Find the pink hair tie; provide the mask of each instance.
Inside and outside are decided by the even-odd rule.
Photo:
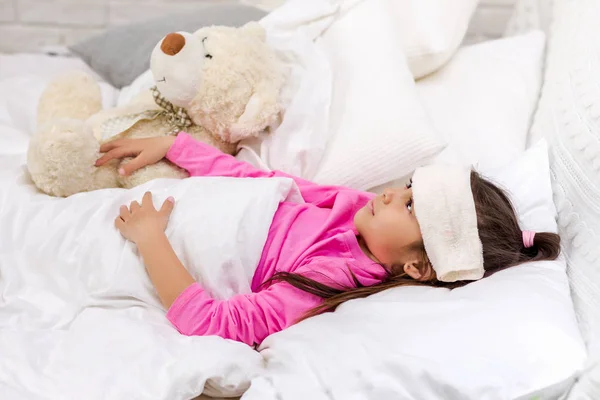
[[[534,242],[534,237],[536,233],[533,231],[522,231],[522,233],[523,243],[525,248],[529,248],[533,246]]]

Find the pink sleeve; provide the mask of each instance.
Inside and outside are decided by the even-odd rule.
[[[284,282],[279,282],[260,292],[244,295],[238,295],[226,300],[217,300],[212,298],[196,283],[191,285],[177,298],[168,311],[167,318],[177,329],[181,333],[188,336],[202,336],[215,335],[228,339],[239,341],[250,345],[259,344],[269,335],[293,325],[300,316],[305,312],[320,304],[321,300],[317,297],[300,290]]]
[[[336,186],[322,186],[300,178],[277,171],[264,171],[256,168],[248,163],[241,161],[230,155],[223,153],[218,149],[205,143],[196,140],[187,134],[182,132],[178,136],[166,155],[167,159],[176,165],[188,171],[191,176],[212,176],[260,178],[277,177],[291,178],[295,181],[299,188],[305,201],[314,204],[324,207],[330,207],[339,191],[352,191],[358,194],[363,192]]]

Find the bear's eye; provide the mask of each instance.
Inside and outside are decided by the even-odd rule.
[[[205,56],[205,58],[211,59],[213,58],[212,55],[207,53]],[[205,37],[202,39],[202,43],[204,46],[204,43],[207,39],[207,37]]]

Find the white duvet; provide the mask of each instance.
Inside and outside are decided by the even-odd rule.
[[[290,179],[193,178],[186,180],[158,180],[132,190],[113,189],[80,194],[66,199],[51,198],[36,191],[26,172],[25,155],[38,96],[48,80],[62,69],[86,69],[78,60],[27,55],[0,57],[0,246],[0,399],[190,399],[203,392],[215,395],[242,394],[253,378],[262,371],[263,360],[259,353],[245,345],[215,337],[184,337],[165,319],[165,313],[133,245],[122,238],[113,225],[119,206],[140,198],[147,189],[153,193],[155,205],[160,206],[167,196],[175,196],[176,204],[167,233],[177,252],[192,274],[217,298],[226,298],[236,293],[247,293],[274,213],[282,199],[302,201]],[[8,69],[12,62],[25,70],[49,62],[57,70],[19,75],[16,69]],[[116,91],[103,84],[105,104],[114,103]]]
[[[8,169],[0,175],[0,309],[0,370],[13,376],[0,376],[0,393],[11,390],[19,394],[18,398],[176,399],[190,398],[202,392],[206,380],[221,393],[241,393],[261,368],[261,356],[247,346],[215,337],[183,337],[170,325],[134,246],[122,238],[112,223],[120,205],[140,198],[146,190],[152,191],[157,206],[168,196],[173,195],[177,203],[167,230],[171,243],[190,272],[215,298],[226,298],[238,293],[250,293],[250,282],[262,251],[270,223],[280,201],[295,193],[290,179],[193,178],[181,181],[161,180],[130,190],[115,189],[81,194],[65,199],[57,199],[36,193],[25,172]]]

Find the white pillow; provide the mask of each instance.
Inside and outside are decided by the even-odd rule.
[[[550,143],[551,168],[554,197],[558,212],[558,224],[568,262],[568,271],[577,315],[590,352],[589,367],[596,366],[596,372],[582,378],[582,386],[576,387],[572,395],[574,399],[600,399],[600,316],[600,57],[600,44],[596,38],[600,37],[600,25],[597,20],[600,13],[600,3],[595,0],[582,0],[578,1],[554,0],[553,21],[551,30],[544,85],[531,133],[533,141],[545,136]]]
[[[390,11],[395,19],[395,31],[393,35],[398,37],[403,50],[407,57],[409,67],[415,78],[420,78],[440,68],[450,59],[462,41],[467,31],[470,20],[480,0],[384,0],[390,3],[391,7]],[[273,10],[285,2],[285,0],[243,0],[268,11]],[[361,48],[356,50],[365,54],[365,49]],[[353,0],[357,1],[373,1],[371,0]],[[363,29],[358,24],[357,29]]]
[[[483,168],[495,168],[505,165],[525,150],[530,123],[538,98],[541,85],[545,35],[538,30],[525,35],[491,41],[461,48],[450,62],[442,69],[417,83],[417,89],[422,102],[431,118],[433,125],[448,144],[435,162],[454,162],[465,165],[474,165]]]
[[[454,400],[509,399],[554,398],[572,383],[574,374],[582,368],[585,358],[585,348],[576,322],[563,259],[525,264],[499,272],[490,277],[455,290],[415,287],[398,288],[363,299],[343,304],[337,311],[310,319],[266,339],[260,349],[267,362],[265,375],[255,378],[244,400],[292,399],[425,399]],[[511,192],[523,229],[556,231],[555,212],[550,184],[546,143],[541,143],[494,175],[494,179]]]
[[[404,175],[424,164],[441,151],[443,145],[436,135],[425,112],[418,99],[412,76],[409,70],[398,38],[395,34],[395,23],[387,0],[365,0],[356,5],[335,21],[318,41],[327,51],[332,66],[334,83],[330,117],[330,139],[324,156],[315,175],[309,178],[318,183],[341,185],[358,189],[366,189]]]
[[[401,41],[403,49],[406,55],[411,72],[416,79],[423,77],[439,69],[452,57],[463,40],[468,28],[471,19],[479,0],[388,0],[392,5],[394,14],[396,33]]]
[[[437,131],[449,145],[435,158],[434,163],[452,163],[490,168],[500,167],[524,152],[532,115],[535,109],[540,91],[545,37],[543,33],[536,31],[529,34],[462,47],[445,67],[433,74],[417,82],[416,86],[419,97]],[[378,193],[388,186],[404,185],[409,177],[402,178],[370,189]]]
[[[332,91],[332,71],[326,55],[322,48],[315,44],[315,40],[335,19],[344,0],[289,0],[285,5],[263,18],[260,22],[267,32],[267,40],[270,46],[276,50],[289,73],[282,95],[282,102],[286,105],[282,123],[275,127],[271,134],[262,137],[259,144],[256,140],[245,141],[238,158],[248,160],[244,153],[254,148],[264,163],[271,169],[283,171],[296,176],[306,177],[314,174],[325,150],[329,136],[327,131],[329,124],[329,116]]]

